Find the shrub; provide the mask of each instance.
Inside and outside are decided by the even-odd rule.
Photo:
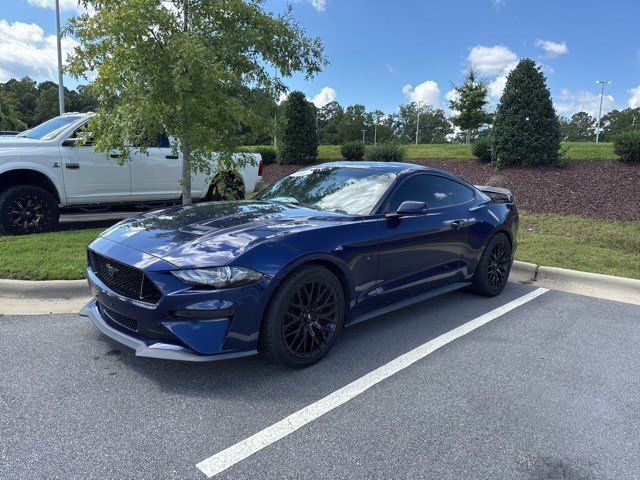
[[[275,163],[277,159],[277,151],[274,147],[264,146],[252,148],[252,152],[260,154],[262,159],[262,163],[265,165],[269,165]]]
[[[563,161],[561,149],[561,129],[544,76],[533,60],[526,59],[519,62],[516,68],[508,75],[506,85],[496,112],[493,128],[494,163],[498,168],[511,165],[561,165]]]
[[[490,136],[483,136],[478,138],[472,147],[473,154],[476,158],[482,162],[487,163],[492,161],[493,157],[493,138]]]
[[[364,158],[371,161],[394,162],[402,161],[406,156],[406,150],[403,146],[391,143],[387,143],[385,144],[380,144],[369,146],[365,149],[365,154]]]
[[[341,154],[345,159],[350,160],[360,160],[364,157],[365,151],[365,147],[364,143],[359,141],[349,142],[341,146]]]
[[[614,140],[614,152],[619,156],[621,160],[629,162],[640,162],[640,130],[633,131],[629,131],[619,134]]]
[[[302,92],[296,91],[291,93],[284,103],[284,123],[280,153],[280,162],[286,164],[312,163],[317,157],[318,145],[318,138],[316,128],[316,123],[315,106],[306,100],[305,96]]]

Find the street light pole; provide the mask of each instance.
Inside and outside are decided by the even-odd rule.
[[[362,142],[365,143],[365,137],[366,131],[364,128],[362,131],[363,136],[362,138]]]
[[[421,107],[418,107],[417,122],[416,133],[415,144],[418,145],[419,143],[419,135],[420,117],[420,112],[419,108]]]
[[[63,83],[62,60],[61,36],[60,21],[60,13],[59,0],[55,0],[56,12],[56,20],[57,42],[58,71],[58,79],[59,101],[59,107],[60,115],[63,115],[65,112],[64,89]]]
[[[374,125],[374,145],[378,144],[377,143],[377,121]]]
[[[604,94],[605,85],[611,83],[611,81],[605,81],[599,80],[595,82],[601,85],[601,91],[598,117],[596,135],[596,143],[599,143],[599,141],[601,122],[602,110]]]

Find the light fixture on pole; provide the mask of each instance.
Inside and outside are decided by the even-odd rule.
[[[59,0],[55,0],[56,14],[56,21],[57,43],[58,74],[59,105],[60,115],[65,114],[64,88],[63,83],[62,60],[61,36],[60,21],[60,11]]]
[[[609,81],[605,81],[599,80],[595,82],[601,85],[601,89],[599,109],[599,110],[596,133],[596,143],[599,143],[599,139],[601,126],[601,122],[602,110],[604,94],[605,85],[607,84],[611,84],[613,82]]]

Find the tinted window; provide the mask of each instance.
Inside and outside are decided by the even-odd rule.
[[[471,189],[457,182],[453,182],[455,195],[457,204],[467,203],[475,198],[475,192]]]
[[[65,115],[63,116],[55,117],[31,129],[18,134],[19,137],[23,137],[44,140],[53,139],[69,126],[79,120],[86,117],[80,115]]]
[[[162,148],[170,148],[170,142],[168,137],[166,134],[162,133],[163,134],[158,134],[156,139],[157,147]]]
[[[396,211],[403,201],[421,201],[426,203],[429,209],[435,209],[453,205],[455,201],[453,189],[453,182],[441,177],[429,175],[416,175],[403,182],[393,194],[388,206],[387,211]]]

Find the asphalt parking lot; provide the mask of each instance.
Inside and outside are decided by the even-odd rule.
[[[213,478],[321,478],[432,478],[613,479],[640,478],[640,307],[550,290],[444,345],[245,459],[241,459]],[[195,465],[335,392],[396,358],[536,290],[533,286],[510,283],[502,296],[490,300],[459,291],[347,328],[341,341],[324,361],[306,370],[294,371],[271,365],[260,357],[205,364],[170,363],[140,358],[99,334],[87,320],[75,315],[0,318],[0,424],[0,479],[158,478],[197,479],[207,476]]]

